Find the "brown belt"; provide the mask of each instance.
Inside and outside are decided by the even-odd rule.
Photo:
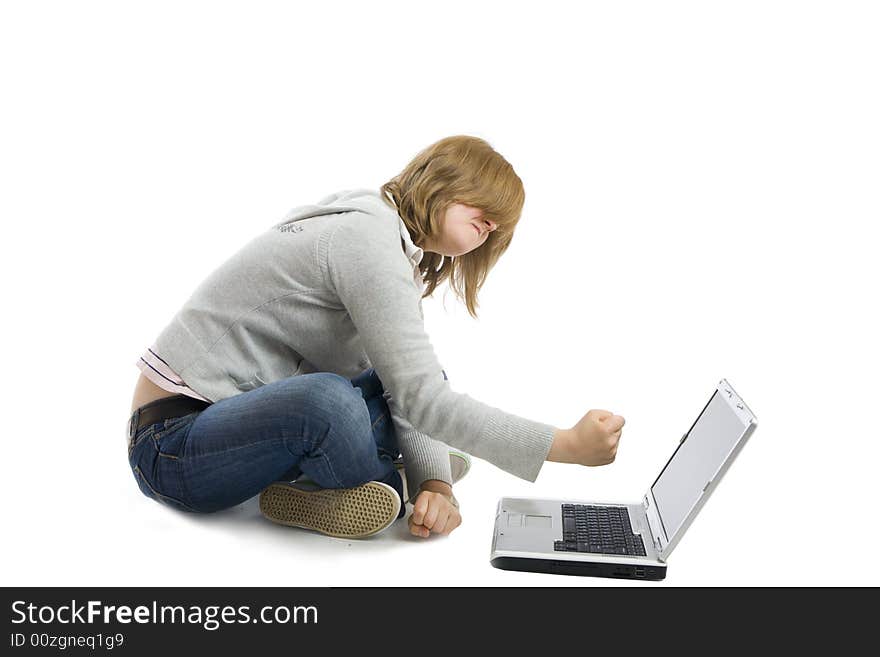
[[[133,437],[140,428],[168,419],[182,416],[201,411],[208,407],[210,403],[184,395],[175,395],[151,402],[135,410],[130,419],[129,426],[129,436]]]

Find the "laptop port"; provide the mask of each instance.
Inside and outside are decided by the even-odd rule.
[[[644,568],[637,567],[634,569],[635,575],[635,577],[639,578],[643,578],[646,576],[646,572]]]

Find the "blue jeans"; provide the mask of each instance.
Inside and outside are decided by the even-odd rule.
[[[186,511],[211,512],[234,506],[260,493],[273,482],[294,480],[303,473],[322,488],[351,488],[372,480],[390,484],[403,499],[402,479],[392,462],[400,455],[395,433],[381,383],[372,369],[351,380],[331,373],[315,373],[286,378],[212,404],[203,410],[142,427],[129,440],[129,462],[142,493],[167,506]],[[401,517],[406,507],[401,503]]]

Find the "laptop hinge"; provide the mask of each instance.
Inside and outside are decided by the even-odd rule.
[[[665,541],[663,537],[663,532],[656,506],[656,503],[652,504],[653,499],[650,493],[644,496],[643,503],[646,517],[652,535],[652,539],[656,552],[660,555],[665,545]]]

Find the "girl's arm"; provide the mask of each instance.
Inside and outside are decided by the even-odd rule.
[[[355,325],[369,359],[403,417],[419,432],[485,460],[514,475],[532,481],[536,478],[550,450],[555,427],[508,413],[451,390],[425,331],[419,311],[420,294],[413,281],[412,267],[401,251],[398,224],[361,213],[353,212],[346,215],[319,246],[318,257],[324,268],[328,286],[338,296]]]

